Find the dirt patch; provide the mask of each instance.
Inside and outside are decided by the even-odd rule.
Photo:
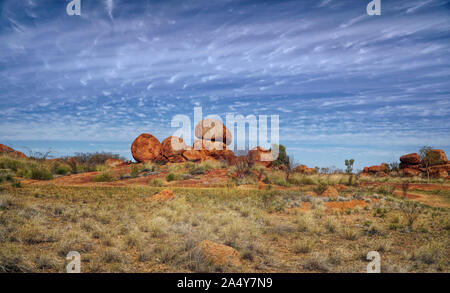
[[[325,207],[329,210],[336,209],[344,211],[344,210],[349,209],[353,209],[356,207],[360,207],[362,208],[366,206],[367,204],[365,201],[361,200],[351,200],[353,201],[339,202],[328,202],[324,203]]]

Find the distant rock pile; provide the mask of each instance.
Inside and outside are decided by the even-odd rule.
[[[21,152],[19,151],[17,151],[5,145],[1,144],[0,145],[0,154],[6,154],[17,157],[23,158],[27,158],[27,156]]]
[[[363,174],[370,175],[382,176],[386,176],[389,172],[389,166],[385,163],[380,164],[382,165],[376,165],[368,167],[364,167],[363,172]]]
[[[410,153],[412,154],[407,154],[400,157],[400,168],[405,176],[412,177],[427,173],[426,167],[422,161],[417,153]],[[436,163],[432,164],[429,168],[430,176],[434,178],[447,178],[450,171],[450,164],[448,160],[444,151],[440,149],[434,149],[430,151],[432,152],[436,158]]]
[[[293,169],[293,172],[307,175],[316,174],[317,172],[318,171],[314,168],[309,168],[305,165],[299,165]]]
[[[400,157],[400,162],[399,167],[402,175],[408,177],[420,176],[421,175],[426,176],[427,169],[424,163],[421,159],[418,153],[409,153],[411,154],[406,154]],[[448,178],[450,170],[450,164],[448,160],[444,151],[440,149],[434,149],[430,151],[434,153],[434,157],[436,157],[436,163],[432,164],[432,166],[429,166],[430,177],[437,178]],[[362,173],[364,175],[368,175],[385,176],[389,174],[390,170],[389,166],[383,162],[381,165],[377,166],[365,167]]]

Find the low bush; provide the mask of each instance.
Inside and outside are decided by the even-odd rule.
[[[156,187],[162,187],[164,184],[162,180],[157,178],[153,179],[149,182],[150,187],[151,186]]]
[[[101,172],[101,173],[94,177],[94,181],[97,182],[109,182],[117,180],[117,179],[112,172],[108,170],[108,171]]]

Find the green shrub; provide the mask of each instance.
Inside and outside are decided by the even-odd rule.
[[[101,173],[94,177],[94,181],[97,182],[109,182],[117,180],[117,179],[112,172],[108,170],[108,171],[101,172]]]
[[[162,187],[164,184],[162,180],[158,178],[154,178],[156,179],[152,179],[149,183],[150,186],[158,187]]]
[[[24,169],[18,169],[16,173],[16,176],[26,178],[31,178],[32,173],[31,169],[27,168],[22,168]]]
[[[70,173],[71,171],[71,170],[70,166],[64,165],[59,165],[55,168],[54,172],[59,175],[66,175]]]
[[[205,172],[205,168],[201,166],[194,166],[194,167],[190,169],[189,173],[192,175],[197,175],[204,174]]]
[[[139,166],[135,165],[132,165],[131,167],[130,174],[132,178],[134,178],[138,177],[139,174],[141,170],[140,170]]]
[[[42,167],[38,167],[40,168],[33,168],[31,171],[31,178],[37,180],[49,180],[53,179],[53,175],[52,174],[49,170]]]
[[[166,177],[166,181],[168,181],[168,182],[176,180],[175,178],[176,178],[175,174],[173,173],[169,173]]]

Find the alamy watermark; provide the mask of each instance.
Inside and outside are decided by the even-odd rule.
[[[371,0],[373,1],[369,2],[366,8],[366,10],[367,14],[372,16],[373,15],[381,15],[381,0]]]
[[[69,16],[76,15],[80,16],[81,14],[81,0],[73,0],[68,3],[66,8],[66,12]]]

